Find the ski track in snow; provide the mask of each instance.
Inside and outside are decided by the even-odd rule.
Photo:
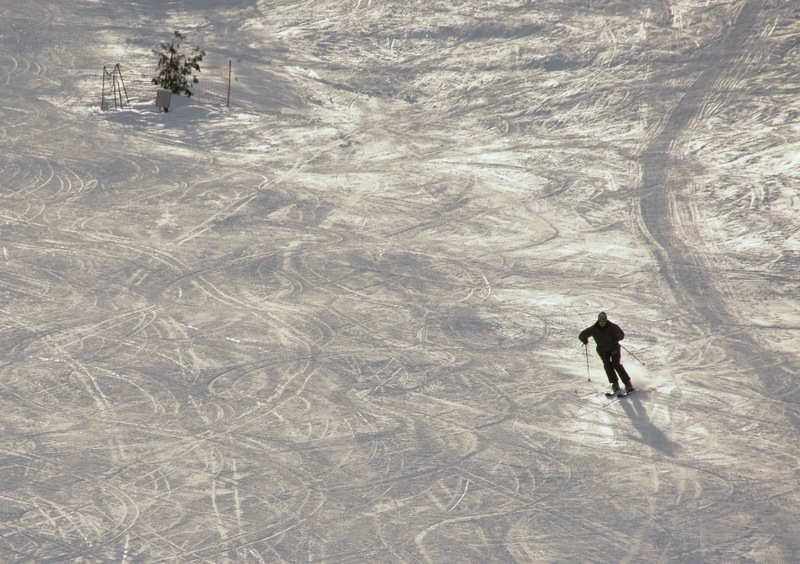
[[[272,562],[796,562],[800,556],[798,401],[798,239],[797,128],[798,8],[777,0],[663,3],[355,2],[46,2],[11,0],[0,7],[0,264],[3,361],[0,365],[0,561]],[[175,28],[208,51],[208,66],[233,59],[232,106],[200,89],[192,100],[174,99],[169,114],[155,111],[151,52]],[[609,402],[599,359],[579,346],[576,335],[603,310],[626,329],[624,360],[639,392]],[[119,111],[99,110],[101,67],[121,63],[131,103]]]

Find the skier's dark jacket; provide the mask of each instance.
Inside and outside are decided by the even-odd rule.
[[[624,332],[619,326],[609,321],[606,321],[606,326],[602,328],[598,322],[582,331],[579,336],[580,341],[587,345],[589,336],[593,337],[597,346],[596,349],[598,353],[614,352],[620,349],[619,341],[624,340]]]

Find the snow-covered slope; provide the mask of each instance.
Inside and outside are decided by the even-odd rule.
[[[0,7],[0,345],[0,560],[39,562],[796,562],[800,557],[798,402],[798,227],[800,12],[790,3],[773,0],[671,2],[379,1],[6,0]],[[198,94],[161,114],[154,105],[152,49],[178,29],[207,52],[206,68],[233,61],[232,105]],[[602,309],[627,332],[623,360],[640,392],[609,403],[599,358],[576,339]],[[119,62],[131,102],[120,110],[100,110],[101,67]]]

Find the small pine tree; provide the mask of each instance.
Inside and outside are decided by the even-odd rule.
[[[153,84],[169,90],[175,94],[185,93],[188,98],[193,94],[189,88],[189,77],[192,84],[198,83],[198,78],[191,76],[194,71],[200,71],[200,64],[206,52],[196,47],[188,55],[180,52],[180,43],[186,37],[178,31],[174,31],[174,39],[170,42],[161,42],[161,51],[153,49],[153,53],[159,57],[156,75],[152,80]]]

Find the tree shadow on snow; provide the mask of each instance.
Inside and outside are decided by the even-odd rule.
[[[625,412],[631,421],[635,429],[640,433],[641,437],[632,437],[633,439],[643,443],[657,450],[670,457],[674,456],[680,445],[670,440],[663,431],[653,424],[645,406],[642,400],[643,396],[637,393],[627,398],[622,399],[620,402]]]

